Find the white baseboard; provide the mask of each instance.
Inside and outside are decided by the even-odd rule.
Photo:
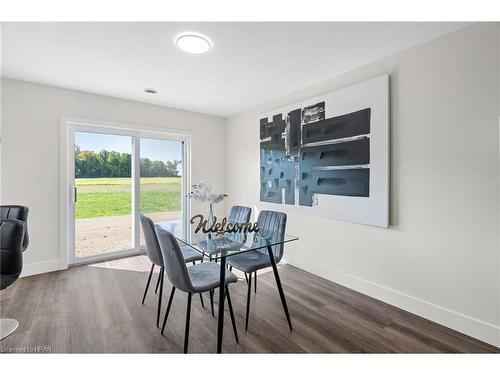
[[[318,269],[310,270],[298,265],[296,266],[324,278],[369,296],[442,325],[500,348],[500,327],[491,324],[423,300],[386,287],[341,271],[323,265],[319,265]]]
[[[53,260],[39,262],[27,263],[23,264],[23,268],[20,277],[30,276],[50,272],[66,269],[66,265],[62,263],[60,259],[55,259]]]

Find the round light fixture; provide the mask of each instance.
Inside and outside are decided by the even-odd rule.
[[[205,53],[209,51],[211,47],[211,43],[208,37],[198,33],[190,32],[188,33],[184,33],[178,36],[175,43],[178,48],[188,53],[195,54],[200,54]]]

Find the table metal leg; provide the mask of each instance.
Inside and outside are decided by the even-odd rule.
[[[222,349],[223,330],[224,314],[224,303],[225,297],[224,299],[225,294],[224,290],[225,284],[226,259],[225,256],[221,257],[220,268],[219,294],[219,298],[218,321],[217,344],[217,353],[221,353]]]
[[[292,330],[292,326],[289,314],[286,300],[282,287],[277,267],[275,262],[274,255],[270,246],[267,247],[270,259],[274,274],[276,282],[279,292],[281,300],[285,313],[288,323],[290,330]]]

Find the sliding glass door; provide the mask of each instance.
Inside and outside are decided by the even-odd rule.
[[[139,252],[144,245],[143,235],[140,225],[139,214],[144,214],[156,222],[170,221],[184,229],[185,223],[185,170],[184,166],[185,144],[184,140],[159,134],[145,134],[140,132],[75,124],[69,127],[69,140],[73,143],[74,155],[69,156],[69,187],[70,191],[69,208],[69,264],[115,257]]]
[[[183,189],[182,168],[183,142],[161,139],[141,138],[140,143],[140,212],[151,218],[155,222],[173,221],[175,225],[180,225],[182,220],[182,199],[185,194],[182,194]],[[144,245],[143,231],[140,231],[140,244]]]
[[[134,248],[132,233],[132,180],[131,176],[132,164],[132,137],[128,136],[84,132],[76,131],[74,136],[75,142],[75,180],[74,187],[75,212],[74,219],[75,235],[74,254],[75,258],[81,258]]]

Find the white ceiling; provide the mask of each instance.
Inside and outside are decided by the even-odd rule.
[[[2,23],[2,76],[162,105],[225,116],[231,115],[423,42],[464,26],[463,23],[203,23]],[[174,44],[175,37],[183,31],[196,31],[210,36],[214,48],[205,55],[189,55],[177,49]],[[146,86],[159,90],[156,95],[143,93]]]

